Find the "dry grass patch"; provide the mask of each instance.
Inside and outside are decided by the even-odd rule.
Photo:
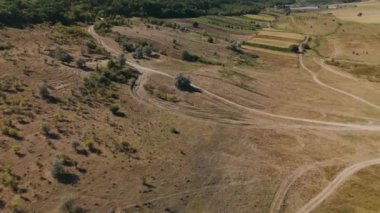
[[[278,31],[267,30],[263,30],[259,32],[259,36],[269,36],[283,38],[292,39],[296,41],[304,40],[305,36],[301,34],[288,32]]]
[[[372,166],[374,167],[367,168],[360,171],[352,177],[351,177],[349,181],[339,188],[337,192],[332,195],[329,199],[322,203],[320,207],[317,208],[315,212],[322,212],[326,213],[333,212],[377,212],[380,208],[380,202],[378,202],[380,195],[380,185],[378,181],[380,177],[379,173],[380,167],[378,166]]]
[[[370,1],[372,2],[365,2],[357,4],[357,7],[350,7],[333,10],[331,11],[326,11],[333,14],[338,18],[342,20],[363,23],[380,23],[380,2],[376,2]]]
[[[252,14],[248,14],[243,16],[249,18],[253,20],[260,21],[270,22],[275,20],[275,17],[272,16],[267,14],[260,14],[256,15]]]

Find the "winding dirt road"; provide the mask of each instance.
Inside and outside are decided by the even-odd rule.
[[[380,159],[372,159],[374,160],[363,161],[350,166],[345,169],[339,173],[333,181],[332,181],[317,195],[301,208],[296,212],[298,213],[308,213],[314,209],[319,205],[335,191],[345,182],[353,175],[360,170],[365,168],[368,167],[380,164]]]
[[[336,88],[326,84],[319,80],[318,76],[313,71],[306,67],[303,61],[303,55],[301,54],[299,54],[299,59],[301,67],[311,74],[313,81],[315,82],[321,86],[329,89],[344,95],[352,98],[369,106],[374,108],[378,110],[380,110],[380,106],[377,105],[360,97],[343,90]]]
[[[207,95],[230,105],[249,112],[269,117],[299,122],[329,126],[334,127],[338,127],[350,129],[354,130],[371,131],[380,131],[380,126],[376,125],[353,124],[347,123],[333,122],[316,120],[304,118],[299,118],[290,116],[274,114],[245,106],[241,105],[237,103],[215,94],[199,86],[192,84],[193,87],[200,89],[203,93]],[[122,51],[116,49],[109,46],[104,40],[105,38],[97,34],[94,29],[94,26],[90,26],[88,29],[88,33],[109,52],[115,55],[122,54]],[[153,73],[165,76],[174,79],[174,76],[161,71],[145,67],[131,61],[127,61],[128,65],[133,67],[142,73],[143,75],[147,73]],[[301,58],[301,64],[308,71],[312,74],[314,79],[327,87],[331,87],[329,86],[319,81],[315,74],[310,70],[303,65],[303,62]],[[340,90],[339,91],[342,93],[352,97],[358,100],[362,99],[361,98]],[[339,90],[332,87],[330,88],[334,90]]]
[[[317,60],[316,63],[317,63],[324,69],[330,72],[345,78],[349,79],[353,81],[359,81],[358,79],[352,76],[335,70],[330,67],[331,66],[326,65],[323,59],[322,59],[318,62]]]
[[[380,126],[376,125],[365,125],[346,123],[332,122],[301,118],[275,114],[244,106],[220,96],[217,95],[199,86],[193,84],[194,87],[200,89],[205,94],[232,106],[249,112],[274,118],[319,125],[325,126],[326,127],[345,128],[353,130],[376,131],[380,131]],[[312,211],[314,209],[328,197],[342,184],[358,171],[364,168],[378,164],[380,164],[380,159],[371,160],[360,162],[345,169],[332,181],[329,184],[326,188],[311,200],[298,211],[300,213],[304,213]],[[270,212],[279,212],[288,191],[293,183],[307,171],[314,168],[315,164],[303,166],[296,170],[281,184],[279,189],[276,194],[271,206]],[[362,98],[345,91],[330,86],[320,81],[315,73],[304,65],[302,53],[299,57],[301,67],[311,74],[312,78],[317,84],[346,96],[350,97],[367,105],[380,110],[380,106],[370,102]],[[147,77],[146,74],[151,73],[162,75],[174,79],[174,76],[168,74],[160,71],[145,67],[131,61],[127,61],[128,65],[133,67],[142,73],[142,79],[139,84],[143,84]],[[88,29],[89,34],[93,36],[95,40],[103,46],[106,50],[115,55],[121,54],[121,51],[111,47],[104,41],[104,38],[97,34],[94,29],[94,26],[90,26]],[[188,194],[196,193],[208,189],[212,189],[219,188],[216,186],[207,186],[199,189],[195,189],[171,194],[154,198],[148,201],[153,202],[162,199]],[[132,203],[129,207],[136,205]],[[304,125],[298,125],[301,127]]]

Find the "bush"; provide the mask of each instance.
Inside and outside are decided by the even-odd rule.
[[[76,62],[76,63],[79,69],[80,68],[81,69],[85,69],[86,67],[86,62],[83,58],[79,58]]]
[[[39,88],[39,93],[41,98],[46,100],[50,98],[50,93],[46,83],[42,83]]]
[[[118,113],[120,108],[118,108],[120,107],[116,105],[112,105],[110,108],[110,110],[114,115]]]
[[[195,62],[199,60],[200,57],[196,55],[192,54],[187,51],[183,51],[182,55],[181,59],[182,57],[182,60],[191,62]]]
[[[59,180],[67,174],[67,172],[62,164],[63,163],[59,161],[55,161],[52,166],[51,171],[52,175],[55,179]]]
[[[241,45],[240,43],[236,41],[231,41],[233,42],[230,42],[227,48],[228,49],[229,49],[235,52],[239,53],[243,53],[242,48],[241,50]]]
[[[47,136],[50,134],[50,129],[49,124],[45,123],[43,124],[42,125],[41,130],[44,135]]]
[[[63,164],[64,162],[58,159],[56,159],[53,163],[51,169],[51,173],[53,177],[54,178],[59,182],[65,184],[73,184],[77,182],[79,178],[77,177],[79,176],[70,173],[65,169]]]
[[[97,23],[96,21],[94,28],[96,32],[102,35],[106,34],[111,32],[112,25],[111,25],[108,23],[104,21],[98,21]]]
[[[131,155],[132,154],[136,154],[137,152],[137,150],[131,146],[128,142],[124,141],[122,142],[118,145],[118,151],[123,153]]]
[[[118,111],[120,110],[119,106],[115,105],[112,105],[110,108],[111,111],[113,115],[120,117],[124,117],[126,116],[125,113]]]
[[[214,43],[214,39],[212,37],[208,37],[208,40],[206,40],[210,43]]]
[[[297,45],[293,44],[289,46],[289,50],[292,52],[297,53],[299,53],[299,49]]]
[[[69,197],[63,199],[60,208],[59,208],[62,213],[85,213],[86,211],[82,208],[76,205],[74,199]]]
[[[81,155],[88,156],[88,154],[87,150],[86,150],[82,148],[81,147],[80,143],[76,141],[75,141],[71,143],[72,148],[76,151],[76,153]]]
[[[12,47],[12,45],[5,43],[0,43],[0,51],[7,50],[11,49]]]
[[[308,43],[304,43],[303,46],[304,49],[306,50],[310,50],[311,48]]]
[[[23,138],[17,131],[16,129],[9,127],[5,127],[2,132],[5,135],[9,137],[13,138],[17,140],[22,140]]]
[[[69,157],[67,155],[61,154],[56,156],[56,161],[58,161],[61,165],[65,166],[72,167],[77,165],[77,162],[73,160]]]

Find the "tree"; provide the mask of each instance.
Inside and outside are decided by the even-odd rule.
[[[142,50],[143,54],[144,55],[148,57],[150,57],[152,53],[152,47],[148,45],[146,46],[144,46]]]
[[[143,58],[144,54],[143,55],[143,50],[142,46],[140,46],[136,48],[134,54],[133,52],[133,57],[137,59],[139,59]]]
[[[183,90],[188,90],[192,88],[190,79],[187,77],[185,77],[181,72],[175,79],[175,85],[178,89]]]
[[[61,61],[63,63],[69,63],[73,62],[74,58],[68,53],[62,49],[61,48],[57,48],[54,52],[54,57]]]

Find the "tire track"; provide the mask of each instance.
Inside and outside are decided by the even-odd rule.
[[[346,123],[334,122],[315,120],[311,119],[288,116],[275,114],[244,106],[220,96],[213,93],[199,86],[192,84],[193,87],[200,89],[203,93],[207,95],[230,105],[249,112],[273,118],[286,120],[299,122],[337,127],[359,130],[366,131],[380,131],[380,126],[376,125],[366,125]],[[116,55],[121,54],[122,52],[111,47],[106,44],[103,40],[104,38],[98,35],[95,31],[93,25],[88,28],[88,33],[93,36],[95,40],[99,43],[108,51]],[[160,71],[145,67],[133,62],[127,61],[127,64],[142,72],[159,74],[170,78],[174,80],[174,76]],[[314,80],[327,87],[335,90],[339,91],[344,94],[355,97],[355,99],[362,100],[360,98],[348,93],[329,86],[319,81],[315,74],[304,65],[300,54],[301,59],[300,60],[301,64],[306,70],[312,74]]]
[[[350,166],[345,169],[338,174],[335,179],[328,184],[320,193],[310,200],[310,201],[297,211],[297,213],[308,213],[315,209],[317,207],[333,193],[345,182],[353,175],[360,170],[365,168],[368,167],[380,164],[380,158],[376,159],[365,161],[360,162]]]
[[[323,87],[327,88],[336,92],[352,98],[369,106],[374,108],[378,110],[380,110],[380,106],[377,105],[360,97],[346,91],[330,86],[326,84],[319,80],[319,79],[315,73],[313,71],[306,67],[303,61],[303,55],[301,54],[299,54],[299,59],[301,67],[311,74],[313,81],[319,85]]]

